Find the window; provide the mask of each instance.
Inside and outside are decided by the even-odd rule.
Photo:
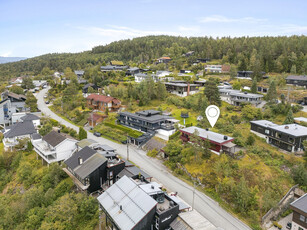
[[[301,215],[300,216],[300,221],[305,222],[305,216]]]
[[[265,134],[269,134],[270,132],[270,130],[266,129],[265,132]]]
[[[295,139],[291,137],[289,137],[289,142],[294,143],[294,141]]]

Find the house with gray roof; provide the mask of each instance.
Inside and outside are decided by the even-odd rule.
[[[300,86],[302,86],[307,87],[307,76],[305,75],[296,76],[294,75],[290,75],[292,76],[288,76],[286,79],[286,83],[289,84]]]
[[[31,121],[33,124],[35,128],[38,128],[39,127],[41,123],[40,122],[40,117],[39,117],[36,115],[31,113],[27,113],[26,115],[21,117],[20,119],[23,121]]]
[[[304,149],[303,143],[307,138],[307,127],[296,124],[292,124],[278,125],[272,122],[265,120],[259,120],[250,122],[251,126],[251,131],[258,135],[258,136],[262,137],[266,139],[267,143],[271,144],[281,149],[291,152],[303,151]]]
[[[76,143],[78,142],[77,140],[65,137],[64,135],[59,132],[53,131],[52,131],[46,135],[41,139],[35,140],[32,139],[32,143],[35,151],[42,159],[44,161],[48,164],[55,162],[61,162],[69,158],[73,153],[77,151],[77,147]]]
[[[259,94],[255,94],[246,92],[243,92],[239,90],[227,89],[223,88],[219,88],[219,91],[221,99],[222,100],[232,105],[239,106],[243,103],[248,103],[256,106],[262,103],[262,101],[263,95]]]
[[[4,131],[4,136],[3,140],[4,148],[7,150],[11,149],[19,143],[19,140],[27,138],[30,140],[32,134],[38,133],[31,121],[23,121],[25,122],[20,122],[15,124],[11,126],[6,127]]]
[[[174,94],[181,97],[185,97],[196,93],[199,92],[199,87],[203,86],[200,84],[194,84],[183,81],[172,81],[170,82],[166,82],[164,83],[167,91],[172,94]]]
[[[306,230],[307,228],[307,193],[305,194],[290,204],[290,208],[293,210],[292,223],[292,230]]]

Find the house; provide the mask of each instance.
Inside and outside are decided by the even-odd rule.
[[[134,75],[135,79],[135,82],[138,83],[142,82],[143,81],[147,81],[145,80],[150,79],[151,76],[149,75],[146,74],[148,73],[138,73]]]
[[[102,122],[102,121],[109,116],[105,115],[104,115],[96,113],[90,113],[92,114],[88,117],[87,121],[88,119],[89,126],[94,127],[98,124]]]
[[[265,95],[268,91],[268,87],[262,86],[257,86],[257,91],[261,93],[265,93]]]
[[[302,86],[307,87],[307,77],[306,75],[302,76],[304,75],[297,76],[291,75],[292,76],[288,76],[286,79],[286,83],[289,84],[295,85],[298,86]]]
[[[174,94],[181,97],[185,97],[196,93],[199,92],[199,87],[202,85],[197,84],[193,84],[183,81],[177,82],[179,81],[170,81],[172,82],[167,82],[165,83],[166,89],[169,93]]]
[[[70,138],[66,138],[64,135],[59,132],[53,131],[52,131],[46,135],[41,139],[37,140],[32,139],[32,143],[34,147],[35,152],[42,158],[42,162],[44,161],[48,164],[55,162],[61,162],[67,159],[76,151],[77,151],[77,147],[76,144],[78,141]]]
[[[167,131],[173,131],[174,129],[174,120],[173,118],[169,116],[161,115],[161,111],[151,110],[143,110],[145,111],[140,111],[135,113],[125,112],[120,112],[117,119],[118,123],[122,125],[126,126],[143,131],[144,132],[156,131],[160,129]]]
[[[182,55],[184,57],[188,57],[192,56],[195,52],[196,51],[190,51]]]
[[[112,229],[122,230],[141,229],[154,229],[159,230],[170,229],[170,225],[174,219],[179,215],[179,205],[160,189],[159,185],[155,183],[138,183],[132,179],[125,176],[120,179],[97,198],[102,210],[106,215],[106,224],[111,226]]]
[[[229,73],[230,71],[230,65],[208,65],[206,66],[205,67],[205,72],[210,73]]]
[[[77,77],[79,78],[83,77],[84,73],[84,71],[82,70],[75,70],[74,72]]]
[[[142,71],[137,67],[131,67],[126,70],[126,75],[128,76],[132,76],[130,75],[134,76],[134,75],[139,73]]]
[[[199,59],[195,59],[197,60],[193,62],[193,65],[196,65],[200,63],[206,63],[210,61],[212,59],[206,58],[197,58]]]
[[[158,63],[162,63],[167,64],[172,60],[170,57],[162,57],[158,59]]]
[[[6,99],[10,100],[11,103],[10,108],[11,113],[26,111],[26,108],[25,103],[26,99],[27,99],[25,95],[21,95],[6,91],[2,95],[2,100],[6,100]]]
[[[118,66],[112,65],[109,65],[105,66],[101,66],[101,70],[102,72],[117,71],[123,71],[129,68],[128,66]]]
[[[201,80],[196,80],[195,79],[194,84],[197,84],[201,86],[202,87],[204,87],[206,83],[206,80],[199,79]]]
[[[98,143],[94,140],[90,139],[82,139],[82,140],[76,143],[77,147],[78,152],[79,151],[87,146],[87,147],[91,147],[96,144]]]
[[[252,79],[253,75],[253,71],[237,71],[237,78],[250,79]]]
[[[36,129],[39,129],[37,128],[41,125],[40,120],[40,118],[34,114],[30,113],[27,113],[27,114],[23,116],[20,118],[23,122],[30,121],[31,121]]]
[[[92,94],[87,97],[87,106],[92,109],[97,110],[99,110],[103,112],[108,108],[109,112],[117,111],[121,106],[121,101],[120,101],[116,98],[110,97],[112,96],[107,96],[96,94]]]
[[[5,99],[5,100],[0,101],[0,124],[4,125],[5,124],[9,124],[11,122],[12,114],[16,112],[15,109],[17,108],[12,108],[11,101],[9,99]],[[12,109],[13,111],[10,110]]]
[[[197,133],[198,137],[199,137],[204,140],[208,140],[210,143],[210,150],[211,150],[219,156],[220,152],[225,152],[230,154],[234,154],[236,150],[236,145],[233,143],[231,143],[235,140],[231,137],[210,131],[208,129],[204,129],[193,126],[179,130],[181,133],[181,137],[179,138],[185,142],[191,141],[190,140],[190,136],[196,133]]]
[[[34,126],[32,121],[22,121],[24,122],[19,122],[11,126],[8,126],[5,128],[3,142],[5,150],[7,150],[11,149],[19,143],[19,140],[27,138],[30,140],[32,134],[37,133],[37,131]]]
[[[219,89],[221,100],[222,100],[232,105],[239,106],[243,103],[249,103],[256,106],[262,103],[262,101],[263,95],[259,94],[255,94],[239,91],[241,90],[237,90],[220,88]]]
[[[303,117],[298,117],[294,118],[295,123],[299,123],[297,124],[302,123],[303,123],[307,124],[307,118]]]
[[[19,77],[11,79],[10,83],[13,85],[16,84],[17,85],[22,84],[23,80],[23,77]]]
[[[290,204],[290,208],[293,210],[292,223],[292,230],[307,230],[307,193],[294,201]]]
[[[38,89],[46,87],[48,83],[46,80],[33,80],[34,88],[40,88]]]
[[[88,92],[89,87],[93,88],[94,90],[98,90],[99,87],[96,85],[92,83],[90,83],[85,85],[84,85],[82,89],[82,93],[87,94],[85,93],[89,93]]]
[[[160,71],[156,71],[155,76],[154,74],[156,81],[171,81],[175,80],[174,79],[174,77],[172,75],[173,73],[169,71],[159,70]]]
[[[271,144],[277,147],[290,152],[303,151],[304,149],[303,143],[307,138],[307,127],[302,126],[297,124],[278,125],[266,120],[259,120],[250,122],[251,126],[251,131],[261,137],[266,139],[267,143]]]

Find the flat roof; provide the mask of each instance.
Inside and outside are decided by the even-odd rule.
[[[80,141],[77,143],[77,147],[78,146],[82,148],[87,147],[85,146],[89,146],[95,143],[98,143],[94,140],[90,139],[84,139]]]
[[[270,121],[266,120],[257,120],[255,121],[250,121],[250,123],[251,123],[265,127],[269,127],[276,126],[278,125]]]
[[[263,97],[263,95],[259,94],[255,94],[251,93],[243,92],[239,90],[229,89],[223,88],[219,88],[219,92],[229,93],[230,96],[238,96],[252,98],[256,98]]]
[[[192,211],[179,213],[179,217],[193,229],[202,230],[216,230],[217,228],[208,220],[195,210]]]
[[[233,140],[233,138],[229,136],[213,132],[208,130],[208,131],[204,129],[193,126],[179,130],[185,132],[192,134],[197,130],[198,132],[199,137],[201,137],[205,139],[207,139],[214,142],[222,144],[223,143],[230,140]],[[226,140],[223,138],[227,137],[227,139]]]
[[[101,195],[97,198],[99,202],[103,208],[113,220],[118,227],[123,230],[129,230],[134,228],[157,204],[157,202],[137,185],[134,181],[126,176],[124,176],[109,188]]]
[[[288,124],[284,125],[279,125],[271,127],[273,129],[281,132],[286,133],[293,136],[307,136],[307,127],[296,124]]]
[[[303,196],[294,201],[290,204],[291,206],[302,211],[306,214],[307,214],[307,194],[306,192]]]
[[[301,122],[307,122],[307,118],[303,117],[298,117],[296,118],[293,119]]]
[[[182,87],[186,87],[189,85],[186,83],[163,83],[166,85],[175,86]],[[190,86],[201,86],[198,84],[190,84]]]
[[[152,195],[163,192],[160,188],[162,186],[160,185],[156,182],[152,182],[147,184],[142,184],[138,186],[145,191],[148,195]]]
[[[120,112],[119,115],[122,115],[134,118],[143,120],[149,122],[157,122],[164,121],[168,119],[172,118],[174,118],[169,116],[163,115],[158,115],[144,116],[136,114],[135,114],[128,112]]]

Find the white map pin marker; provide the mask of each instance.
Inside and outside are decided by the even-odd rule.
[[[211,105],[206,108],[206,116],[209,122],[212,127],[213,128],[218,119],[220,114],[220,110],[217,106],[213,105]]]

